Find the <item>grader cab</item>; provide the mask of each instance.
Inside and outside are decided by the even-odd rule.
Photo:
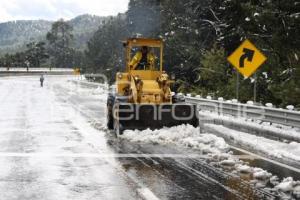
[[[114,129],[117,134],[122,134],[124,130],[131,129],[143,130],[148,128],[153,130],[158,128],[175,126],[182,124],[190,124],[196,127],[199,125],[198,113],[196,105],[185,103],[183,98],[172,94],[170,87],[174,81],[170,79],[169,75],[163,70],[163,42],[159,39],[153,39],[133,38],[128,40],[123,43],[125,48],[126,62],[126,71],[116,73],[116,85],[115,92],[109,93],[107,104],[107,125],[109,129]],[[143,52],[146,48],[147,52]]]

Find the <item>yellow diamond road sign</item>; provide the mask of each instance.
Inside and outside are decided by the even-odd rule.
[[[239,48],[234,51],[228,58],[228,61],[246,78],[250,77],[266,60],[267,58],[252,44],[249,40],[245,40],[239,47]]]

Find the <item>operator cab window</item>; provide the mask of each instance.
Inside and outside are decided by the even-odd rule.
[[[139,62],[137,62],[136,66],[133,66],[135,70],[146,70],[159,71],[160,69],[160,48],[151,47],[147,47],[148,49],[148,54],[150,54],[151,55],[147,56],[147,60],[144,59],[140,59]],[[131,62],[138,53],[139,52],[141,52],[141,47],[133,47],[131,50],[131,60],[130,58]]]

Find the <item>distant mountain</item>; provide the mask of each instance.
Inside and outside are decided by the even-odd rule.
[[[95,15],[91,15],[85,14],[87,15],[81,15],[69,21],[69,24],[73,26],[73,33],[75,40],[75,48],[84,49],[87,42],[99,28],[101,26],[112,17],[100,17]]]
[[[29,42],[32,40],[42,40],[47,32],[48,31],[50,30],[52,22],[43,20],[17,20],[19,21],[14,21],[3,23],[0,24],[0,51],[3,52],[14,52],[19,50],[23,48],[24,44]]]
[[[20,51],[25,48],[25,45],[31,41],[38,41],[45,40],[46,34],[51,28],[53,21],[39,20],[20,20],[16,21],[12,21],[3,23],[0,23],[0,54],[9,53]],[[73,27],[73,33],[75,40],[74,48],[84,49],[86,43],[93,34],[104,22],[111,17],[103,17],[92,15],[85,14],[76,17],[68,21]]]

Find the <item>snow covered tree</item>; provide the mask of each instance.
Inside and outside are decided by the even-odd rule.
[[[127,29],[126,23],[123,15],[119,15],[118,17],[112,18],[101,27],[98,30],[90,40],[87,46],[87,50],[85,51],[86,59],[86,71],[90,73],[102,73],[106,74],[111,81],[113,80],[115,75],[116,71],[123,69],[125,66],[123,44],[122,46],[122,41],[128,37],[129,37],[129,33]]]

